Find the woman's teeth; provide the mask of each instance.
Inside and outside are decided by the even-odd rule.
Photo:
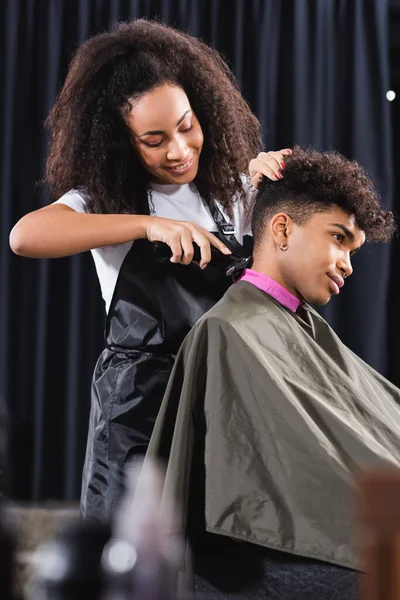
[[[186,169],[191,163],[191,159],[188,160],[188,161],[181,165],[176,167],[169,167],[170,170],[179,171]]]

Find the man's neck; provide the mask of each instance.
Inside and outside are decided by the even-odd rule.
[[[301,301],[298,298],[272,278],[264,273],[259,272],[254,269],[246,269],[243,274],[240,280],[251,284],[258,288],[272,297],[284,306],[295,312],[296,312],[301,305]]]
[[[290,293],[295,296],[300,300],[303,300],[299,295],[284,279],[281,274],[277,264],[255,258],[251,267],[251,269],[260,273],[267,276],[275,281]]]

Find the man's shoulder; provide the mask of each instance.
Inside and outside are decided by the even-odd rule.
[[[197,327],[212,327],[230,328],[235,329],[245,327],[247,323],[251,321],[262,313],[269,315],[274,308],[268,296],[250,284],[240,281],[231,286],[219,302],[206,313],[199,321]]]

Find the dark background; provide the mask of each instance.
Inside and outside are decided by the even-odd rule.
[[[69,61],[78,44],[91,35],[105,29],[112,21],[145,16],[181,27],[209,42],[224,54],[238,77],[243,93],[262,122],[265,149],[279,149],[295,143],[336,150],[361,162],[374,178],[386,205],[398,211],[399,159],[400,46],[400,0],[138,0],[3,0],[0,10],[1,69],[3,84],[0,96],[1,175],[0,270],[0,396],[8,406],[10,431],[9,492],[13,498],[34,501],[51,498],[78,499],[88,420],[90,381],[94,365],[102,346],[104,307],[90,254],[55,260],[32,260],[14,256],[8,246],[9,230],[22,215],[48,203],[47,189],[37,184],[43,175],[48,139],[43,124],[67,71]],[[322,311],[346,344],[393,382],[400,386],[399,249],[398,239],[385,246],[368,245],[354,260],[355,271],[342,295]],[[395,89],[399,97],[390,104],[386,99],[387,89]]]

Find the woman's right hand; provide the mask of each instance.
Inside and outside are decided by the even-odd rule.
[[[10,236],[10,245],[15,253],[24,256],[39,258],[53,258],[72,255],[89,250],[111,246],[145,238],[153,242],[157,241],[166,243],[172,251],[171,262],[188,265],[192,260],[194,253],[193,242],[199,246],[201,254],[200,266],[204,268],[211,260],[211,245],[225,254],[231,254],[230,250],[215,236],[195,223],[145,215],[107,214],[96,214],[77,212],[68,206],[61,204],[52,204],[24,216],[15,226]]]
[[[192,261],[194,253],[193,242],[199,246],[201,255],[201,259],[199,265],[203,270],[211,260],[211,246],[213,246],[228,256],[232,252],[214,235],[195,223],[186,221],[181,221],[152,216],[146,218],[145,231],[145,236],[149,241],[154,242],[158,241],[167,244],[172,251],[171,262],[187,265]]]

